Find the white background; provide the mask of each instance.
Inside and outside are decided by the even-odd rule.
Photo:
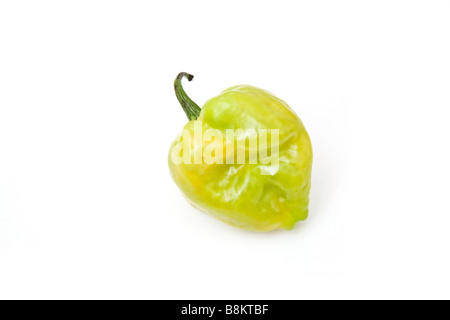
[[[0,298],[276,299],[357,298],[450,298],[450,186],[449,120],[450,94],[450,1],[245,1],[2,1],[0,5]],[[185,82],[185,89],[199,105],[231,85],[250,84],[267,89],[288,102],[304,122],[310,134],[315,152],[309,220],[290,232],[282,231],[260,234],[237,230],[191,208],[170,178],[167,157],[170,144],[187,120],[173,93],[173,80],[180,70],[196,75],[193,82]]]

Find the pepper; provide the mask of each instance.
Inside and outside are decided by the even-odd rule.
[[[229,88],[206,102],[202,109],[188,97],[181,84],[182,78],[193,79],[192,75],[182,72],[177,77],[174,84],[176,96],[189,120],[182,132],[172,144],[169,153],[169,167],[173,179],[187,199],[197,208],[233,226],[249,230],[265,232],[277,229],[291,230],[297,222],[306,219],[308,215],[309,194],[311,185],[312,155],[312,148],[309,136],[301,120],[285,102],[266,91],[249,85],[240,85]]]

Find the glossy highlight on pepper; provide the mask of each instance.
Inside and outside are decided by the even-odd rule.
[[[189,120],[182,132],[172,144],[169,153],[169,167],[173,179],[190,203],[199,209],[230,225],[248,230],[265,232],[277,229],[291,230],[298,221],[306,220],[308,214],[309,194],[311,185],[312,149],[310,139],[300,119],[286,103],[267,91],[248,85],[242,85],[231,87],[210,100],[201,108],[187,96],[180,82],[186,77],[190,82],[194,77],[186,73],[179,73],[174,84],[176,96]],[[207,156],[212,157],[215,161],[208,160]]]

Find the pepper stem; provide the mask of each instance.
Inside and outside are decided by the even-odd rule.
[[[195,102],[190,99],[184,90],[181,82],[183,78],[187,78],[190,82],[195,76],[184,72],[178,74],[175,80],[174,85],[176,96],[183,109],[187,116],[190,121],[195,120],[199,117],[201,109]]]

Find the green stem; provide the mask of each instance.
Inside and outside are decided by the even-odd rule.
[[[174,85],[176,96],[183,109],[187,116],[190,121],[195,120],[199,117],[201,109],[195,102],[190,99],[184,90],[182,86],[181,80],[186,77],[190,82],[195,76],[184,72],[178,74],[175,80]]]

